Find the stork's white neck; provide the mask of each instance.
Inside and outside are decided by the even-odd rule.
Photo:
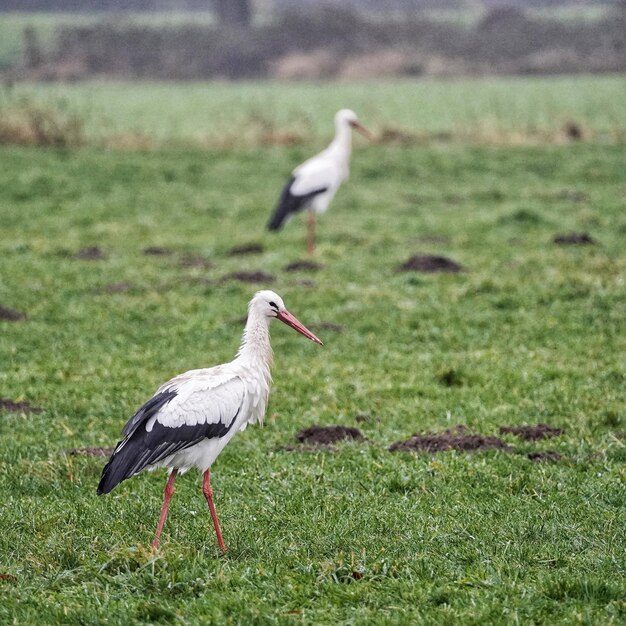
[[[249,308],[247,322],[242,337],[242,341],[239,350],[237,354],[237,358],[261,368],[266,375],[269,376],[269,370],[272,364],[273,354],[270,341],[269,326],[270,318],[263,314],[261,314],[253,307]]]
[[[328,149],[337,153],[348,162],[351,154],[352,138],[352,133],[350,125],[344,120],[338,120],[336,123],[335,136]]]

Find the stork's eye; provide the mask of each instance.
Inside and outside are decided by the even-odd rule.
[[[277,310],[278,310],[278,307],[275,302],[274,303],[273,301],[269,303],[269,305]]]

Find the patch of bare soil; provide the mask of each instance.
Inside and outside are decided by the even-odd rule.
[[[434,272],[441,272],[456,273],[464,270],[463,266],[448,258],[443,256],[429,255],[423,255],[419,254],[411,257],[397,268],[398,272],[414,271],[431,273]]]
[[[272,283],[275,281],[275,277],[268,273],[261,271],[248,272],[244,271],[234,272],[223,276],[221,280],[222,282],[235,281],[247,283]]]
[[[107,258],[106,252],[98,246],[90,246],[82,249],[77,252],[73,255],[73,258],[79,260],[103,260]]]
[[[26,319],[26,314],[22,312],[0,305],[0,320],[11,321],[22,321]]]
[[[104,457],[109,457],[113,453],[114,449],[113,447],[84,447],[82,448],[75,448],[68,451],[68,454],[74,456],[81,456]]]
[[[143,255],[160,256],[166,256],[172,254],[172,250],[168,248],[159,246],[151,246],[143,249]]]
[[[0,575],[0,581],[3,581],[13,583],[17,582],[17,578],[14,575],[3,573],[1,574]]]
[[[564,430],[560,428],[550,426],[544,423],[539,423],[535,425],[513,426],[501,426],[498,431],[502,434],[512,434],[526,441],[535,441],[558,436],[564,434]]]
[[[438,432],[415,433],[408,440],[396,442],[387,449],[392,452],[399,451],[417,451],[438,452],[450,450],[469,451],[478,451],[495,449],[509,452],[513,449],[498,437],[481,435],[471,433],[465,425],[458,425],[453,428]]]
[[[228,252],[229,256],[236,256],[254,254],[259,254],[264,252],[264,247],[259,243],[250,243],[246,244],[232,247]]]
[[[465,383],[465,379],[464,375],[460,371],[453,368],[448,368],[441,371],[437,374],[437,379],[439,383],[443,386],[448,387],[461,386]]]
[[[315,425],[300,431],[296,434],[296,438],[299,442],[303,443],[319,445],[329,445],[342,440],[360,440],[364,438],[359,429],[353,427],[337,426],[325,426]]]
[[[557,234],[553,236],[552,243],[559,245],[592,245],[597,243],[588,233],[569,233],[567,234]]]
[[[384,127],[375,140],[377,143],[382,144],[407,145],[411,145],[419,142],[420,138],[414,133],[410,131],[398,128],[390,127]]]
[[[561,454],[555,451],[548,450],[550,451],[536,452],[531,452],[526,455],[528,459],[534,462],[558,462],[562,458]]]
[[[192,268],[209,269],[215,266],[211,261],[200,255],[187,254],[182,257],[180,263],[182,267]]]
[[[308,271],[317,271],[323,267],[314,261],[306,260],[299,260],[290,263],[283,268],[285,272]]]
[[[129,291],[132,287],[129,283],[125,282],[121,282],[117,283],[111,283],[98,288],[94,289],[94,293],[121,293]]]
[[[16,402],[10,399],[0,398],[0,411],[15,412],[38,413],[42,412],[44,410],[42,408],[33,405],[26,401]]]
[[[570,140],[575,141],[583,139],[583,130],[581,126],[576,122],[572,121],[567,121],[563,127],[563,131],[566,137]]]

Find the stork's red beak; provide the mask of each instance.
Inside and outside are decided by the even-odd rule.
[[[286,310],[282,310],[277,313],[276,318],[314,342],[323,345],[323,342],[310,331],[291,314]]]
[[[352,127],[369,140],[371,141],[373,140],[373,136],[371,132],[364,127],[359,121],[353,121],[349,123]]]

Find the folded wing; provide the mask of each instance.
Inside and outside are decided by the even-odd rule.
[[[243,407],[245,396],[245,385],[239,377],[220,377],[218,381],[212,380],[210,376],[192,376],[186,378],[180,377],[161,387],[135,414],[127,423],[123,431],[124,437],[117,445],[103,472],[98,488],[98,494],[108,493],[119,483],[148,467],[160,462],[175,453],[207,439],[223,437],[230,431]]]

